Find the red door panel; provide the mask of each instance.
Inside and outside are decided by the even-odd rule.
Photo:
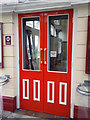
[[[71,63],[72,59],[71,61],[72,55],[72,23],[73,11],[71,10],[62,10],[64,11],[60,11],[46,12],[44,15],[44,24],[45,22],[44,27],[44,48],[46,48],[46,54],[45,52],[46,58],[46,63],[44,65],[44,87],[45,85],[44,90],[44,112],[58,115],[70,117],[70,109],[71,93]],[[49,51],[49,46],[50,48],[49,43],[50,45],[52,44],[48,42],[49,38],[49,31],[47,26],[49,26],[49,16],[51,17],[52,15],[52,20],[54,19],[53,16],[59,16],[62,15],[68,15],[68,39],[67,56],[67,72],[52,71],[48,70],[48,67],[50,63],[47,61],[49,61],[48,54],[50,54]],[[53,97],[53,101],[50,100],[52,99],[50,99],[52,95],[53,94],[49,94],[47,93],[51,91],[51,89],[53,92],[54,93]],[[53,91],[49,84],[48,86],[48,82],[51,83],[52,82],[54,86],[53,89]],[[51,20],[52,24],[55,24],[52,22]],[[54,58],[49,58],[52,59]],[[48,99],[49,97],[49,101]],[[52,40],[53,42],[53,39]]]
[[[23,42],[23,28],[24,30],[23,25],[23,19],[25,20],[27,19],[27,24],[26,22],[27,28],[27,29],[31,29],[33,33],[34,29],[32,28],[33,27],[28,25],[32,22],[31,20],[32,19],[37,18],[35,17],[39,17],[40,22],[40,50],[42,50],[41,48],[43,48],[43,34],[42,36],[43,30],[43,14],[41,13],[36,13],[31,14],[20,14],[19,17],[19,58],[20,66],[19,64],[20,68],[20,108],[22,109],[26,109],[30,110],[41,111],[42,113],[43,109],[43,64],[41,64],[41,62],[43,59],[43,53],[44,52],[40,51],[39,50],[41,59],[39,57],[40,61],[40,69],[38,70],[23,69],[24,60],[23,56],[25,56],[22,54],[27,53],[22,50],[24,49]],[[28,21],[30,21],[31,21],[29,24]],[[29,20],[28,18],[32,18]],[[36,31],[38,30],[36,29],[34,30]],[[37,38],[37,34],[36,32],[36,36]],[[28,59],[26,56],[26,60]],[[25,97],[24,95],[25,93]],[[27,96],[28,94],[28,98]],[[26,39],[25,40],[26,42]],[[36,43],[37,45],[37,42]]]

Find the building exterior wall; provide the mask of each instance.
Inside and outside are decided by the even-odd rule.
[[[11,78],[8,84],[6,84],[3,88],[3,96],[13,97],[17,96],[17,90],[18,72],[18,62],[17,58],[18,54],[17,52],[19,52],[18,49],[18,44],[16,39],[18,39],[17,35],[16,37],[17,31],[15,34],[15,31],[18,26],[18,23],[16,27],[15,20],[18,17],[15,17],[13,13],[3,13],[2,17],[2,21],[1,19],[0,22],[3,22],[3,47],[4,51],[3,56],[4,64],[4,68],[0,69],[0,76],[2,76],[6,74],[10,75],[10,79]],[[77,17],[75,22],[77,23],[76,32],[76,38],[74,46],[74,50],[75,49],[73,54],[75,54],[74,60],[73,60],[75,65],[74,66],[74,87],[72,92],[74,95],[74,104],[78,106],[81,106],[88,107],[88,98],[77,93],[76,90],[77,85],[84,82],[84,80],[89,80],[90,76],[90,75],[86,74],[85,72],[86,56],[87,32],[88,14],[88,5],[80,5],[82,6],[78,6],[75,8],[77,11]],[[11,45],[5,45],[5,36],[11,36]],[[15,30],[14,28],[15,26]],[[84,102],[85,101],[87,102]]]
[[[74,73],[75,78],[73,79],[75,80],[74,83],[74,90],[75,94],[74,99],[74,104],[78,106],[83,106],[88,107],[88,97],[87,97],[83,95],[78,94],[76,91],[77,85],[84,82],[84,80],[89,80],[89,74],[86,74],[85,71],[86,58],[86,54],[87,38],[87,33],[88,17],[88,5],[81,5],[83,6],[79,6],[75,9],[77,9],[77,22],[76,20],[77,24],[76,37],[75,45],[74,49],[75,47],[75,53],[72,54],[75,54],[75,58],[74,60],[75,64]]]
[[[15,82],[15,76],[14,71],[15,67],[14,60],[15,56],[14,55],[14,38],[13,40],[14,36],[14,27],[13,29],[14,25],[14,22],[13,13],[7,13],[9,14],[4,13],[3,15],[2,13],[2,20],[0,20],[1,23],[2,21],[3,25],[3,54],[4,68],[0,69],[0,76],[9,75],[10,75],[10,79],[11,78],[9,82],[9,83],[2,87],[3,91],[3,96],[8,96],[12,97],[15,96],[15,85],[16,87]],[[11,36],[11,45],[6,45],[5,42],[5,36]]]

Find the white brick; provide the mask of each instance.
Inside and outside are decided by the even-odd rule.
[[[85,69],[86,59],[81,59],[77,58],[76,61],[76,70],[79,71],[85,71]]]
[[[77,45],[76,48],[76,57],[85,58],[86,58],[86,45]]]
[[[88,80],[88,74],[85,73],[85,71],[76,71],[75,74],[75,82],[79,84],[84,82],[84,80]]]
[[[11,23],[7,24],[3,24],[3,34],[13,34],[13,24]]]
[[[78,44],[82,44],[86,45],[87,43],[87,32],[77,32],[77,39],[76,43]]]
[[[15,67],[14,62],[14,57],[4,57],[4,67],[7,68],[14,68]]]
[[[14,22],[13,15],[12,13],[7,13],[9,14],[5,13],[2,15],[3,23]]]
[[[81,5],[83,6],[78,6],[78,17],[83,17],[88,16],[88,5]]]
[[[13,46],[14,48],[14,46],[7,45],[5,46],[4,47],[4,56],[14,56]]]
[[[78,18],[77,21],[77,31],[87,31],[87,29],[88,17],[84,18]]]
[[[15,91],[15,89],[3,89],[3,96],[13,97],[16,96]]]

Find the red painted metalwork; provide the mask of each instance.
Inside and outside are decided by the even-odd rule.
[[[49,113],[58,115],[70,117],[70,112],[71,94],[71,71],[72,53],[72,32],[73,26],[72,22],[73,14],[73,10],[71,9],[67,9],[69,10],[52,11],[40,13],[33,13],[23,14],[19,14],[19,20],[18,18],[19,24],[19,57],[20,81],[20,107],[21,109],[25,109],[37,111]],[[68,64],[67,69],[67,73],[55,72],[49,72],[48,69],[48,65],[47,63],[48,59],[47,55],[48,49],[48,16],[51,15],[64,15],[66,14],[70,15],[69,16],[68,34],[68,61],[67,59]],[[41,53],[41,61],[43,61],[43,64],[40,63],[40,69],[41,71],[23,70],[22,65],[23,67],[22,58],[23,60],[22,46],[22,18],[32,17],[36,17],[39,16],[40,18],[40,48],[42,48],[43,49]],[[67,85],[67,92],[66,105],[60,104],[59,103],[59,88],[60,82],[66,83]],[[47,81],[55,82],[54,83],[54,102],[52,103],[47,102]],[[40,101],[38,101],[34,100],[33,81],[35,80],[40,80]],[[23,79],[29,79],[29,99],[23,99]],[[53,90],[53,85],[48,84],[50,85],[49,88],[50,95],[49,98],[52,102],[53,99],[53,95],[51,91]],[[45,52],[46,58],[45,56],[46,64],[44,64],[44,49],[46,50]],[[37,92],[36,93],[36,97],[38,97]],[[38,87],[37,86],[36,84],[36,90]],[[61,91],[64,92],[64,91],[65,90]]]
[[[4,67],[3,62],[3,23],[0,23],[1,25],[1,54],[2,64],[1,62],[2,66],[1,64],[0,68],[3,68]]]
[[[88,63],[88,59],[89,55],[88,57],[89,51],[89,42],[90,30],[90,16],[88,16],[88,23],[87,36],[87,44],[86,57],[86,73],[89,74],[90,74],[90,71],[88,71],[88,66],[89,68]]]

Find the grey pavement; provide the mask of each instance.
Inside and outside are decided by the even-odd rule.
[[[25,110],[20,109],[18,110],[14,111],[16,112],[3,111],[2,116],[1,114],[1,119],[0,120],[23,120],[21,119],[25,120],[23,119],[28,120],[26,119],[35,120],[70,120],[70,118],[59,116],[54,115],[40,112]]]

